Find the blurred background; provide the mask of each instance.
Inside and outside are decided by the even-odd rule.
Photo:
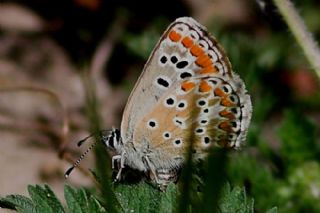
[[[76,170],[66,182],[62,174],[71,164],[67,159],[75,159],[82,151],[76,147],[76,142],[90,134],[86,108],[84,80],[90,76],[94,82],[103,129],[120,126],[122,112],[128,96],[142,70],[150,52],[169,23],[182,16],[191,16],[207,27],[225,49],[235,71],[244,79],[253,102],[253,115],[246,144],[240,152],[234,153],[228,166],[228,180],[231,186],[244,186],[248,195],[254,198],[256,211],[261,213],[275,205],[282,212],[320,212],[320,149],[319,145],[320,101],[319,79],[305,58],[303,53],[270,0],[182,0],[142,1],[70,0],[63,1],[45,0],[1,0],[0,6],[0,196],[17,193],[27,195],[27,184],[48,183],[62,197],[64,183],[68,182],[74,185],[92,185],[90,178]],[[293,1],[316,40],[320,41],[320,2],[316,0],[297,1]],[[93,156],[89,155],[83,163],[84,168],[91,168]]]

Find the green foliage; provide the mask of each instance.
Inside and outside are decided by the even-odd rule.
[[[228,184],[224,187],[223,192],[223,194],[222,199],[220,203],[219,208],[221,212],[230,212],[249,213],[253,213],[254,211],[254,200],[252,199],[248,199],[246,196],[245,190],[240,188],[241,187],[236,187],[232,189],[231,188],[229,184]]]
[[[50,187],[46,185],[42,186],[37,185],[33,186],[28,186],[28,190],[30,198],[20,195],[10,195],[0,199],[0,206],[4,208],[8,208],[17,210],[18,212],[29,213],[56,213],[73,212],[82,213],[80,212],[91,213],[89,212],[95,213],[99,212],[102,213],[107,211],[100,205],[98,200],[92,195],[87,194],[84,189],[75,189],[67,185],[65,187],[64,192],[65,200],[66,198],[67,207],[64,207],[50,188]]]
[[[52,191],[47,185],[41,186],[38,185],[34,186],[29,186],[28,189],[30,198],[19,195],[10,195],[0,199],[0,207],[14,209],[19,212],[28,213],[48,213],[52,212],[57,213],[71,212],[80,213],[97,213],[112,212],[107,210],[94,195],[91,195],[82,188],[78,189],[66,185],[64,191],[64,195],[66,202],[66,207],[63,206]],[[162,192],[158,189],[146,183],[142,183],[138,184],[130,184],[132,185],[120,184],[115,187],[115,193],[121,207],[115,207],[116,211],[123,212],[134,212],[138,213],[149,212],[165,213],[172,212],[177,212],[177,202],[178,196],[181,196],[178,189],[175,184],[169,184],[165,192]],[[226,213],[232,212],[247,213],[254,213],[254,203],[252,198],[247,198],[246,195],[245,190],[239,187],[235,187],[232,189],[230,185],[226,183],[222,190],[222,195],[218,204],[219,212]],[[199,209],[194,208],[190,203],[187,209],[195,209],[191,212],[199,212]],[[211,213],[213,209],[212,203],[204,203],[204,205],[211,207]],[[277,212],[274,207],[270,212]]]
[[[282,140],[281,149],[281,154],[284,160],[289,167],[291,167],[297,164],[304,162],[308,160],[315,159],[318,153],[315,140],[315,127],[313,123],[312,123],[297,111],[286,111],[285,114],[284,119],[278,132],[279,136]]]
[[[281,197],[285,201],[283,205],[286,207],[284,212],[320,212],[320,205],[319,201],[320,197],[320,182],[319,178],[320,174],[320,167],[318,162],[314,161],[310,161],[303,163],[298,167],[294,168],[288,175],[288,181],[281,187],[278,190],[279,197]],[[296,208],[297,205],[300,208]]]

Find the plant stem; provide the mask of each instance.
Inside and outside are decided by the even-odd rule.
[[[291,2],[290,0],[274,0],[275,5],[277,6],[280,12],[284,18],[294,36],[303,50],[307,59],[315,71],[319,79],[320,79],[320,51],[318,46],[316,42],[309,31],[308,31],[306,26],[300,15],[299,15],[294,6]]]

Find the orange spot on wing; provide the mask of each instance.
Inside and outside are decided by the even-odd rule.
[[[186,48],[190,48],[193,44],[193,40],[189,37],[187,36],[183,38],[181,42],[182,42],[182,43]]]
[[[229,99],[225,97],[221,100],[221,104],[224,106],[229,107],[234,106],[234,103],[229,100]]]
[[[195,87],[195,83],[194,82],[190,82],[186,81],[187,82],[182,83],[181,88],[183,91],[188,91],[194,88]]]
[[[228,118],[230,120],[236,119],[235,118],[234,114],[226,110],[222,110],[224,111],[220,111],[219,114],[221,116]]]
[[[176,42],[180,40],[182,36],[177,32],[173,30],[172,29],[169,33],[169,36],[170,40]]]
[[[208,83],[207,81],[203,80],[200,82],[199,91],[202,92],[208,92],[212,90],[212,88]]]
[[[195,44],[195,45],[192,46],[190,50],[190,51],[192,55],[197,57],[204,54],[204,50],[199,46]]]
[[[200,70],[200,74],[204,74],[217,73],[217,71],[215,67],[213,66],[208,66]]]
[[[200,66],[202,67],[206,67],[211,65],[212,63],[211,59],[207,54],[203,54],[201,55],[196,59],[195,63]]]
[[[225,131],[232,131],[232,128],[228,121],[224,121],[219,124],[219,128]]]
[[[226,95],[220,88],[216,88],[214,91],[214,93],[216,96],[223,97]]]

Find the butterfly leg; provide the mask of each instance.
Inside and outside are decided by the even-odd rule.
[[[148,156],[144,156],[145,159],[149,169],[150,169],[152,175],[155,179],[158,184],[159,182],[155,169],[154,168],[154,167],[150,161]]]
[[[122,155],[117,155],[112,157],[112,168],[114,168],[114,162],[116,161],[120,161],[120,168],[118,172],[114,181],[116,182],[120,180],[121,178],[122,169],[125,167],[125,156],[126,152],[124,151],[120,154]]]

